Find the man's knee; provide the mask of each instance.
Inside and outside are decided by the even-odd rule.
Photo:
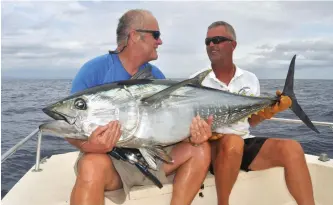
[[[78,169],[78,178],[86,182],[90,182],[104,180],[108,171],[112,168],[112,164],[111,159],[108,155],[104,154],[99,154],[87,153],[79,160]]]
[[[218,152],[220,152],[222,151],[224,155],[231,156],[242,156],[243,154],[244,144],[244,140],[238,135],[227,135],[222,139],[220,140],[219,144],[219,148]]]
[[[294,140],[283,140],[282,142],[281,140],[278,146],[281,151],[281,155],[283,158],[282,160],[284,163],[293,162],[296,160],[298,160],[304,158],[304,152],[302,147],[300,143]]]

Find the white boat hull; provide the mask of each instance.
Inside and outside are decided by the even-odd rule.
[[[77,156],[78,152],[72,152],[53,156],[41,165],[42,172],[32,172],[33,168],[24,175],[2,200],[1,205],[46,205],[65,205],[69,204],[70,193],[75,181],[75,177],[73,165]],[[231,194],[230,205],[289,205],[296,204],[287,189],[284,179],[284,173],[283,168],[273,168],[268,170],[252,172],[245,172],[241,171],[236,182]],[[318,156],[306,155],[306,159],[308,164],[313,183],[316,205],[333,205],[333,161],[322,162],[318,160]],[[124,205],[166,205],[170,203],[172,189],[172,185],[166,185],[161,189],[153,186],[133,187]],[[207,204],[217,204],[214,176],[209,173],[204,182],[204,188],[200,190],[192,204],[194,205]],[[112,205],[112,201],[106,200],[106,205]]]

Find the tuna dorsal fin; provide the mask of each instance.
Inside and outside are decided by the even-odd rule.
[[[154,77],[152,73],[152,66],[149,64],[148,63],[145,67],[145,68],[138,72],[130,78],[133,79],[153,79]]]
[[[207,70],[206,70],[200,73],[194,77],[193,78],[187,79],[165,89],[151,96],[144,98],[141,99],[142,102],[147,103],[154,103],[162,100],[164,97],[169,95],[174,91],[182,87],[190,84],[193,85],[197,86],[201,86],[201,83],[204,79],[211,71],[211,69]]]

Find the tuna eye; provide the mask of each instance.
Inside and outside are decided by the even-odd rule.
[[[82,110],[86,110],[87,108],[86,103],[83,99],[79,98],[75,100],[74,104],[76,108]]]

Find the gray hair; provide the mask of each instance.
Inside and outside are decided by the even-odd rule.
[[[236,34],[234,29],[229,23],[222,21],[215,21],[217,22],[213,22],[208,28],[208,30],[216,27],[221,26],[225,27],[228,33],[232,36],[233,40],[237,41],[236,40]]]
[[[150,11],[141,9],[134,9],[126,12],[119,20],[119,21],[116,32],[117,38],[117,44],[119,45],[127,42],[129,33],[131,29],[136,29],[143,28],[144,26],[144,21],[147,14],[152,15]]]

